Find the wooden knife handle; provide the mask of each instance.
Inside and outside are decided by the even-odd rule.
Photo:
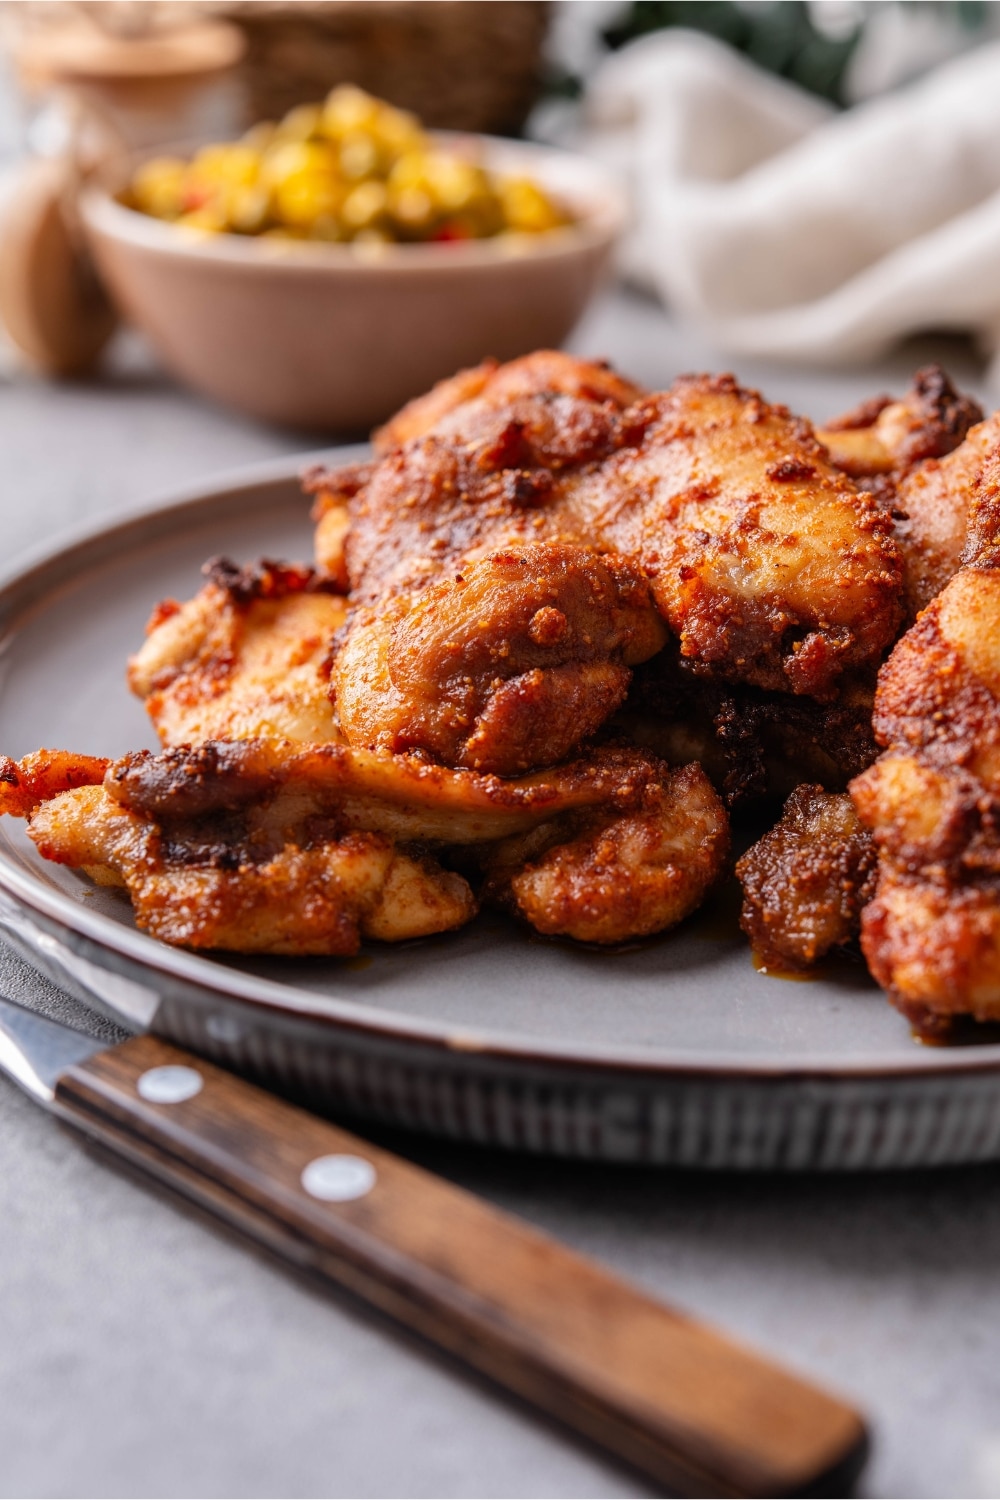
[[[59,1113],[298,1265],[343,1286],[551,1415],[682,1495],[844,1494],[867,1452],[866,1430],[857,1413],[823,1392],[654,1300],[522,1222],[448,1183],[190,1054],[150,1037],[137,1037],[64,1072],[55,1091]]]

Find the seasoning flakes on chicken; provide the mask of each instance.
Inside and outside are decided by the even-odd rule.
[[[685,663],[703,675],[830,700],[844,673],[874,663],[895,635],[902,564],[887,514],[832,464],[806,422],[740,388],[732,378],[687,377],[666,392],[622,403],[631,392],[563,380],[556,388],[550,354],[517,362],[518,380],[506,401],[502,366],[480,395],[427,413],[429,427],[410,419],[404,444],[389,449],[347,501],[346,568],[354,596],[372,604],[394,592],[412,591],[496,549],[514,550],[535,541],[589,545],[625,558],[648,579],[659,611],[679,641]],[[335,474],[311,476],[310,485],[322,495],[338,495],[345,487]],[[533,359],[549,387],[527,392]]]
[[[503,859],[504,892],[495,878],[497,901],[523,875],[515,908],[532,926],[595,942],[615,942],[667,928],[692,910],[724,869],[729,838],[725,811],[699,767],[677,773],[639,750],[607,748],[552,771],[513,781],[430,765],[413,758],[353,751],[334,744],[311,747],[260,739],[130,755],[111,765],[85,757],[0,763],[0,811],[28,818],[28,833],[45,858],[84,869],[101,883],[126,885],[140,926],[164,940],[185,946],[249,952],[350,954],[365,936],[391,942],[450,929],[472,919],[478,904],[463,877],[445,866],[452,845],[493,873]],[[518,863],[504,841],[534,832],[536,840]]]
[[[880,675],[874,718],[876,736],[886,750],[877,763],[852,783],[851,793],[862,822],[871,830],[880,856],[877,892],[862,917],[862,946],[872,973],[898,1007],[926,1032],[946,1028],[951,1017],[966,1014],[981,1020],[1000,1020],[1000,570],[989,557],[961,569],[900,641]]]
[[[497,844],[479,861],[488,875],[484,897],[503,906],[544,934],[600,944],[615,944],[664,931],[695,911],[724,870],[729,849],[729,827],[722,804],[700,765],[691,764],[668,773],[664,766],[658,778],[645,786],[636,809],[624,813],[602,809],[573,815],[562,828],[551,824]]]
[[[164,746],[196,743],[209,739],[240,739],[267,736],[311,744],[338,738],[328,687],[332,639],[347,616],[347,603],[311,570],[267,562],[243,570],[220,558],[203,568],[209,581],[193,599],[181,605],[170,599],[158,605],[147,628],[147,641],[128,663],[128,684],[143,701]]]
[[[350,745],[402,752],[422,750],[444,764],[510,776],[562,761],[597,730],[624,700],[634,664],[653,655],[664,644],[665,632],[646,583],[624,560],[574,547],[534,544],[515,551],[492,553],[418,592],[393,595],[382,607],[359,611],[335,662],[332,683],[340,727]]]
[[[735,868],[744,893],[740,924],[750,941],[758,963],[765,969],[807,970],[832,950],[858,938],[862,911],[875,892],[876,853],[870,833],[863,827],[848,795],[828,793],[821,786],[802,784],[788,798],[780,821],[742,856]]]
[[[860,481],[877,481],[887,477],[898,481],[923,460],[942,458],[963,443],[972,427],[983,420],[983,411],[974,399],[958,391],[940,365],[932,364],[916,371],[911,388],[900,401],[886,395],[866,401],[854,410],[828,422],[817,434],[836,466]]]
[[[901,562],[889,522],[878,506],[831,465],[808,425],[727,378],[691,377],[637,405],[622,417],[623,442],[611,459],[572,480],[571,505],[580,527],[643,567],[663,615],[681,643],[682,658],[701,675],[824,699],[832,699],[844,674],[876,661],[897,630]]]
[[[981,491],[980,478],[985,467],[1000,454],[1000,412],[973,428],[964,442],[941,460],[931,459],[913,469],[898,486],[896,504],[898,511],[897,534],[905,561],[905,608],[910,623],[939,593],[960,566],[967,543],[970,514],[974,497]]]

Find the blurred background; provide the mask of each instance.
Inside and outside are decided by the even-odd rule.
[[[4,379],[96,379],[102,369],[150,363],[225,405],[266,421],[320,432],[357,433],[455,366],[565,340],[608,278],[655,302],[716,361],[851,369],[886,357],[905,340],[930,334],[960,337],[995,386],[1000,302],[1000,8],[988,3],[825,0],[491,0],[254,0],[253,4],[187,0],[22,0],[0,6],[0,314]],[[450,132],[466,175],[447,163],[443,138],[409,131]],[[198,145],[236,141],[243,154],[199,154]],[[484,138],[519,140],[513,156]]]

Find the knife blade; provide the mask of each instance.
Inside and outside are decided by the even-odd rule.
[[[109,1047],[0,996],[0,1069],[52,1112],[297,1265],[360,1297],[557,1420],[680,1494],[745,1496],[847,1493],[867,1454],[868,1436],[862,1417],[838,1399],[638,1290],[525,1223],[438,1177],[196,1056],[147,1034]]]

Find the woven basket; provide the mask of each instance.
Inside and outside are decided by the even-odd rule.
[[[282,4],[256,0],[252,3],[212,4],[212,11],[238,23],[249,43],[242,71],[251,119],[275,119],[295,105],[320,98],[336,83],[352,82],[393,103],[416,113],[427,126],[516,135],[538,95],[541,79],[541,57],[549,6],[537,0],[387,0],[297,1]]]

